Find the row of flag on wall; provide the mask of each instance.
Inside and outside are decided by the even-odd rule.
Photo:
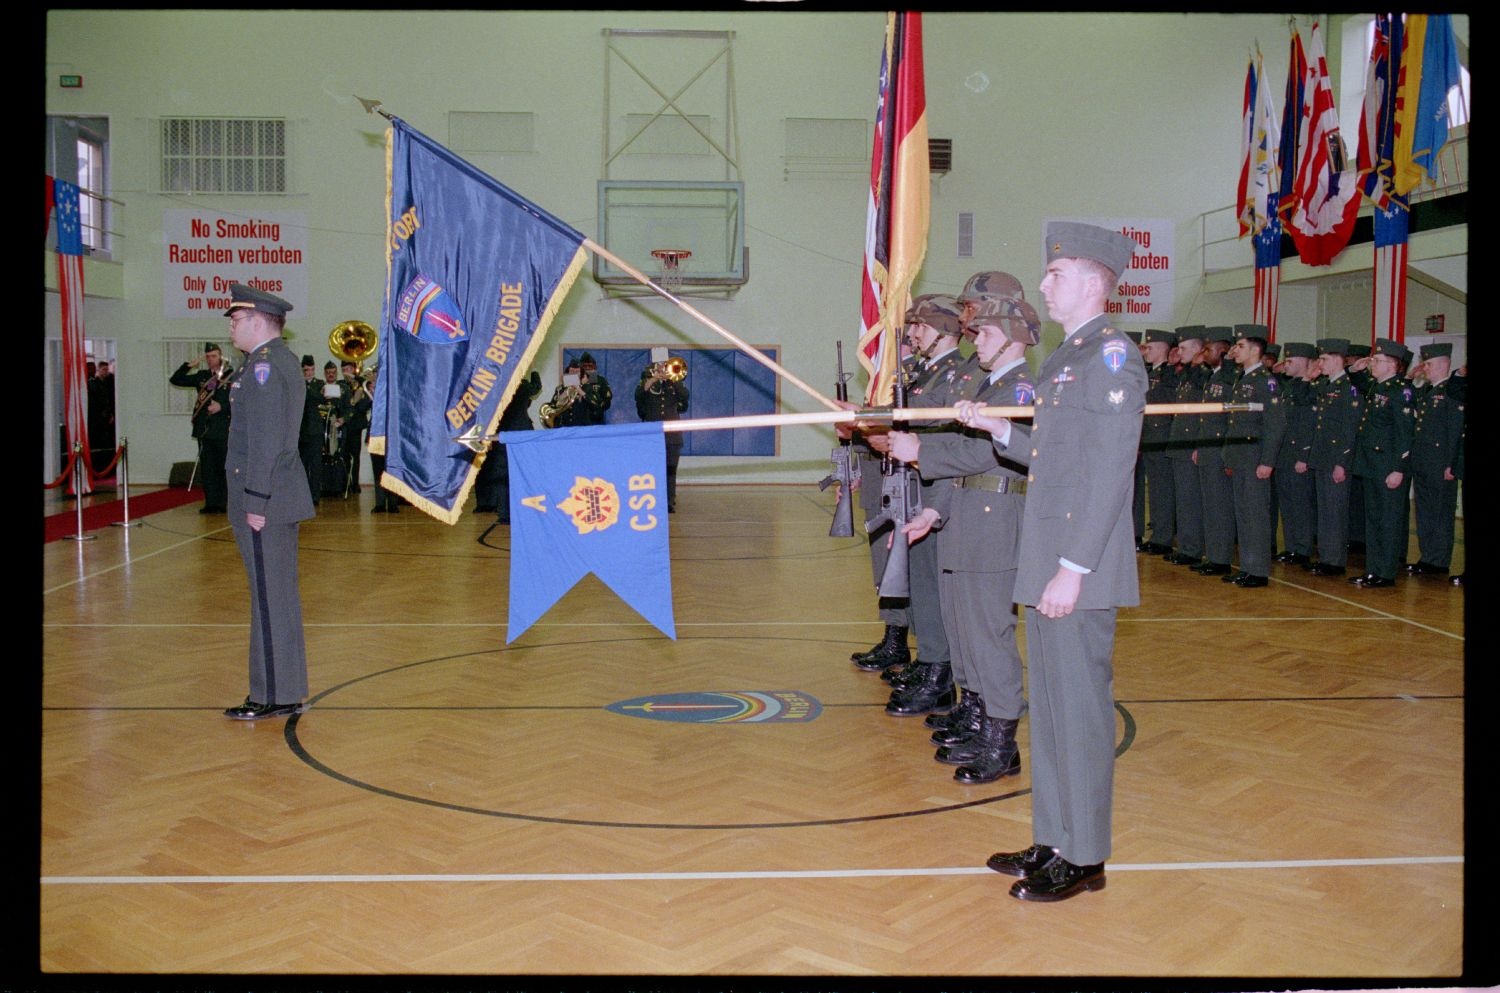
[[[1256,264],[1253,318],[1275,336],[1283,231],[1291,237],[1304,264],[1327,265],[1349,244],[1362,196],[1374,205],[1375,297],[1372,336],[1404,340],[1406,253],[1409,225],[1408,194],[1426,178],[1436,179],[1438,155],[1448,138],[1448,93],[1461,82],[1456,42],[1449,15],[1377,14],[1360,123],[1358,154],[1352,161],[1341,137],[1319,24],[1313,23],[1306,49],[1293,25],[1283,113],[1279,126],[1262,60],[1257,53],[1248,66],[1242,110],[1242,156],[1236,203],[1240,236],[1252,235]]]

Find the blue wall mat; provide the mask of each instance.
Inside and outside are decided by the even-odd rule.
[[[732,348],[670,348],[669,355],[682,357],[688,364],[689,409],[683,415],[689,419],[776,413],[777,376],[752,358]],[[611,386],[614,401],[606,416],[608,423],[632,423],[637,421],[633,392],[650,358],[650,348],[619,348],[584,346],[563,348],[563,366],[588,351]],[[683,449],[683,455],[766,456],[777,454],[775,428],[760,428],[687,432]],[[779,348],[762,349],[772,359],[779,362]],[[551,396],[551,388],[544,389],[542,401]]]

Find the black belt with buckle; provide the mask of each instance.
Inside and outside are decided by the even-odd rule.
[[[989,475],[966,475],[957,485],[963,488],[984,490],[1004,494],[1024,495],[1027,488],[1027,481],[1023,479],[1003,476]]]

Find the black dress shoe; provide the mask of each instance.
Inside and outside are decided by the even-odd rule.
[[[225,716],[238,720],[256,720],[273,717],[294,715],[301,712],[301,703],[279,704],[258,703],[247,698],[244,704],[237,707],[229,708],[224,711]]]
[[[1228,564],[1221,564],[1210,562],[1205,562],[1197,566],[1192,567],[1192,571],[1205,576],[1222,576],[1231,572],[1231,566]]]
[[[1248,576],[1248,573],[1242,571],[1232,572],[1221,577],[1221,582],[1228,583],[1236,583],[1242,578]]]
[[[1447,568],[1438,566],[1418,560],[1418,562],[1406,564],[1404,568],[1407,573],[1413,575],[1447,575],[1449,570]]]
[[[1315,575],[1329,577],[1343,576],[1346,572],[1346,567],[1319,562],[1313,565],[1309,570]]]
[[[370,512],[373,514],[378,513],[387,513],[385,506],[376,506],[372,507]]]
[[[1268,577],[1258,576],[1246,573],[1243,573],[1235,579],[1234,584],[1243,588],[1260,588],[1268,586]]]
[[[1058,856],[1056,850],[1048,846],[1034,845],[1024,851],[1003,853],[996,853],[990,856],[986,863],[987,867],[994,871],[1013,876],[1024,877],[1037,871]]]
[[[1180,552],[1175,552],[1164,557],[1168,563],[1176,565],[1184,565],[1197,566],[1203,564],[1201,558]]]
[[[1363,588],[1385,588],[1392,587],[1396,584],[1393,579],[1387,579],[1371,573],[1363,576],[1351,578],[1350,582]]]
[[[1273,562],[1284,564],[1292,563],[1297,557],[1296,553],[1287,550],[1278,554],[1273,557]]]
[[[1103,889],[1106,884],[1103,863],[1086,866],[1075,865],[1058,855],[1042,867],[1011,886],[1010,895],[1021,900],[1051,902],[1067,899],[1086,891]]]

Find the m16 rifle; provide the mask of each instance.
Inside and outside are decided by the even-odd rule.
[[[882,494],[879,514],[866,522],[866,533],[874,534],[887,524],[891,526],[890,550],[878,588],[880,598],[909,598],[908,542],[901,530],[922,510],[920,473],[887,453],[882,456]],[[903,368],[898,365],[894,384],[894,408],[906,407],[906,387]]]
[[[838,485],[838,497],[829,533],[830,537],[853,537],[852,491],[860,484],[861,474],[858,459],[849,440],[840,440],[831,453],[832,472],[818,483],[820,491],[825,491],[831,485]],[[835,393],[838,400],[845,403],[848,399],[847,381],[853,376],[845,373],[842,358],[842,340],[836,342],[837,375]]]

